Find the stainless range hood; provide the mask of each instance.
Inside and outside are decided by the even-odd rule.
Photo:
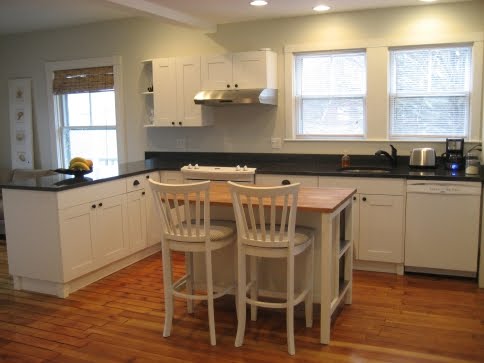
[[[201,91],[196,94],[194,100],[195,104],[199,104],[209,106],[238,105],[247,104],[277,105],[277,89],[267,89],[249,89],[227,90],[215,90]]]

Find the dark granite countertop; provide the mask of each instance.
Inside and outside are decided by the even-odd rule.
[[[408,157],[398,157],[398,166],[387,173],[343,173],[339,171],[341,155],[297,154],[280,154],[230,153],[161,152],[160,152],[145,152],[146,160],[121,164],[114,167],[95,168],[93,172],[82,178],[75,178],[71,176],[60,174],[2,184],[0,188],[48,191],[61,191],[108,181],[148,172],[160,170],[178,170],[184,165],[189,164],[228,166],[245,165],[257,168],[256,174],[275,174],[353,177],[393,178],[458,181],[475,181],[480,182],[484,180],[484,171],[482,166],[480,175],[465,175],[464,171],[455,172],[444,169],[441,165],[434,169],[425,169],[417,170],[408,168]],[[351,160],[351,167],[368,166],[386,168],[390,167],[388,160],[371,155],[352,155]]]

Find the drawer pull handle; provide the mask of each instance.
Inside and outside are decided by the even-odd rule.
[[[283,181],[282,179],[281,185],[290,185],[291,183],[289,180],[285,179]]]
[[[96,207],[96,205],[94,204],[90,207],[93,209],[97,208]]]
[[[354,196],[353,199],[354,200],[358,199]]]
[[[143,190],[142,195],[145,195],[145,191],[144,192]]]
[[[98,204],[99,207],[102,207],[103,205],[102,201],[101,203]]]
[[[151,177],[148,175],[146,175],[146,179],[149,179]]]
[[[363,197],[362,200],[365,201],[368,199],[365,197]]]
[[[140,184],[141,183],[137,180],[134,180],[133,185],[134,186],[136,186]]]

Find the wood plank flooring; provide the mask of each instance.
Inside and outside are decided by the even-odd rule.
[[[184,301],[176,301],[174,324],[171,337],[163,338],[162,331],[164,314],[161,261],[160,254],[156,254],[74,293],[64,299],[33,293],[14,291],[8,273],[5,246],[0,245],[0,362],[283,362],[289,361],[324,362],[484,362],[484,291],[479,290],[475,281],[414,275],[398,276],[389,274],[354,271],[353,305],[344,307],[332,326],[331,345],[319,345],[319,317],[315,317],[314,329],[305,328],[301,310],[295,324],[296,354],[294,358],[287,354],[286,345],[285,320],[283,312],[261,310],[257,323],[248,321],[244,345],[240,348],[234,348],[236,325],[233,297],[222,298],[215,303],[216,313],[217,347],[209,346],[206,305],[199,302],[193,315],[186,314]],[[182,256],[177,259],[175,276],[181,274]]]

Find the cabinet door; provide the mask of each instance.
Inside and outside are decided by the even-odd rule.
[[[232,54],[226,54],[224,55],[206,56],[202,56],[201,61],[202,90],[219,90],[233,88],[232,81]]]
[[[128,193],[127,200],[128,233],[129,245],[130,252],[134,252],[142,249],[147,246],[146,231],[146,206],[145,189],[139,190]]]
[[[268,62],[268,52],[262,51],[255,51],[251,52],[234,53],[233,57],[233,79],[234,87],[241,89],[266,88],[266,87],[273,88],[278,88],[268,84],[268,80],[271,75],[269,72]]]
[[[150,246],[161,242],[161,226],[158,214],[156,207],[149,185],[146,185],[146,209],[147,231],[147,244]],[[149,174],[149,179],[159,182],[160,180],[160,175],[157,171]],[[146,180],[146,184],[148,184],[147,179]]]
[[[179,171],[163,171],[160,173],[161,177],[161,181],[162,183],[173,184],[183,184],[184,182],[182,173]]]
[[[93,234],[95,246],[95,252],[96,266],[100,267],[106,264],[124,257],[128,252],[126,220],[126,194],[103,199],[96,203]]]
[[[194,102],[194,97],[201,89],[200,57],[181,57],[176,59],[176,73],[177,85],[176,89],[177,95],[177,118],[176,123],[180,126],[200,126],[201,120],[201,105],[196,105]]]
[[[403,263],[404,223],[404,205],[403,196],[375,195],[360,194],[359,239],[359,244],[358,259],[363,260],[397,263]]]
[[[93,235],[95,212],[96,203],[86,203],[61,210],[59,214],[60,220],[60,233],[61,249],[63,265],[63,281],[66,282],[83,275],[95,269],[95,255]]]
[[[154,126],[172,126],[177,118],[177,103],[176,91],[177,87],[176,76],[176,63],[174,58],[153,59],[153,73],[154,117]]]

